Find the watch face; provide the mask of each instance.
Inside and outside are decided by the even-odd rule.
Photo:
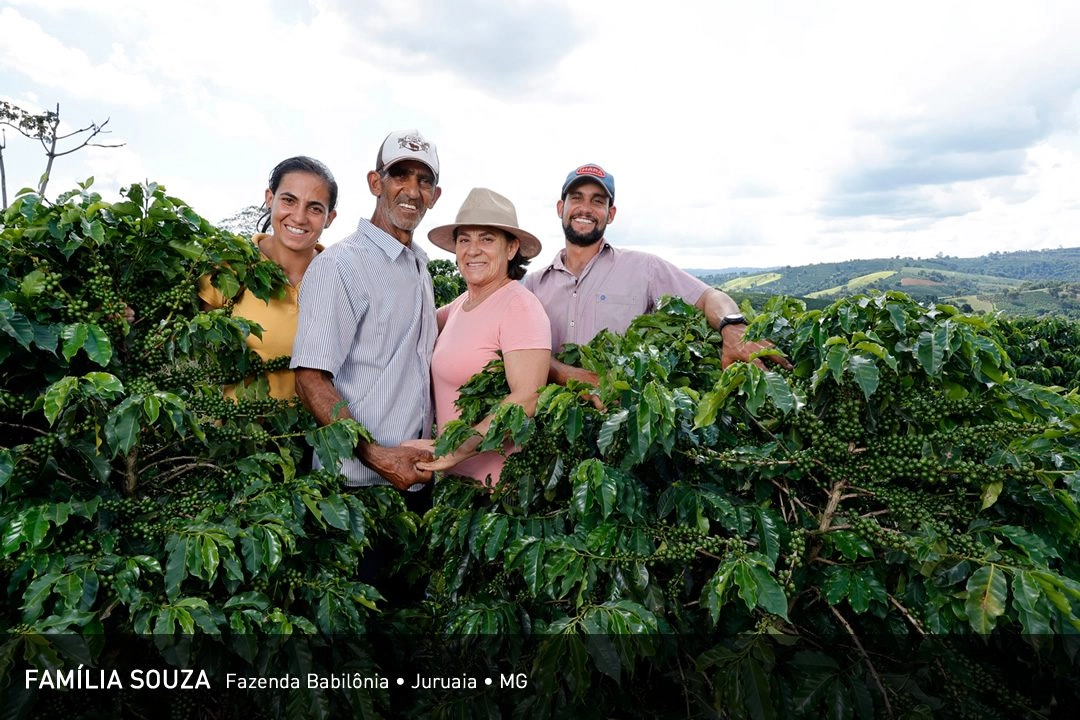
[[[746,325],[748,320],[741,314],[730,314],[725,316],[720,323],[718,329],[722,330],[729,325],[737,324]]]

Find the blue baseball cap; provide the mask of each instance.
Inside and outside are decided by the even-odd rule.
[[[598,165],[594,164],[584,164],[569,173],[562,187],[561,198],[564,198],[571,188],[578,183],[586,181],[592,181],[601,185],[609,196],[613,204],[615,191],[613,176]]]

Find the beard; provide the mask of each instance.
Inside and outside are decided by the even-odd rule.
[[[565,239],[571,244],[582,247],[588,247],[594,245],[603,238],[605,228],[598,225],[592,230],[586,233],[581,233],[573,229],[572,224],[572,220],[568,220],[563,226]]]

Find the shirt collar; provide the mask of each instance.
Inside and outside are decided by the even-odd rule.
[[[552,262],[545,270],[562,270],[569,272],[565,264],[566,250],[565,247],[559,251]],[[586,266],[586,270],[603,254],[609,251],[614,254],[616,248],[609,244],[603,237],[600,241],[600,248]]]
[[[410,252],[418,258],[426,266],[428,262],[428,257],[422,248],[413,243],[408,247],[389,234],[366,219],[360,218],[357,228],[360,233],[382,251],[391,260],[397,259],[403,252]]]

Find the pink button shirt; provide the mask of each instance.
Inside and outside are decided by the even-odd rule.
[[[539,298],[547,313],[551,324],[553,352],[559,352],[565,343],[586,344],[604,328],[616,333],[624,332],[635,317],[653,311],[660,298],[666,295],[681,297],[686,303],[695,304],[710,286],[665,260],[649,253],[615,248],[602,239],[600,250],[586,266],[580,277],[575,277],[565,266],[565,250],[561,251],[549,266],[527,275],[521,282]]]

